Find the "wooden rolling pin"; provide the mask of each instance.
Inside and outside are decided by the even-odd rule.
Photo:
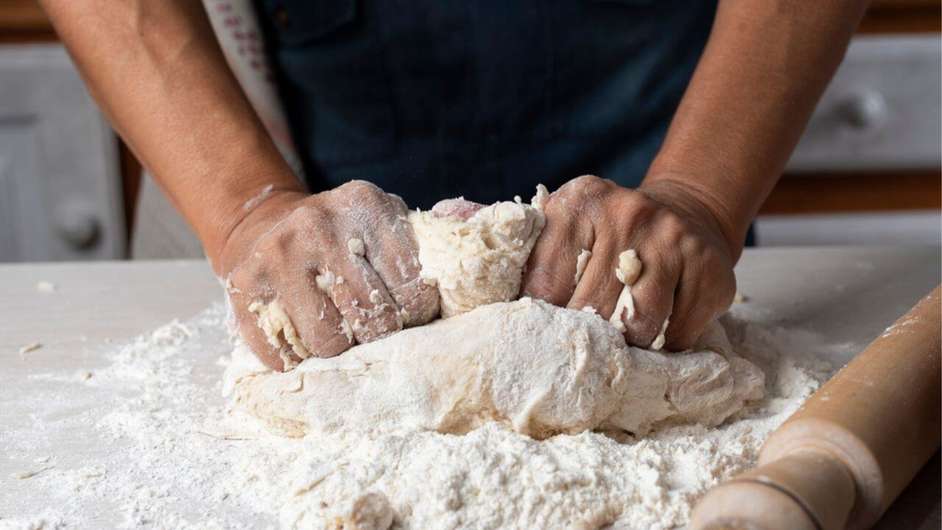
[[[765,442],[759,456],[758,467],[710,490],[693,510],[690,528],[696,530],[742,529],[755,530],[829,530],[870,528],[940,445],[940,287],[936,288],[824,385]]]

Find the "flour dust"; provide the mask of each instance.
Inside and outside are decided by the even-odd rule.
[[[4,488],[15,488],[26,481],[37,481],[47,494],[42,507],[19,513],[0,513],[0,529],[100,527],[113,519],[125,528],[448,528],[577,528],[662,529],[684,527],[693,504],[708,488],[754,464],[761,442],[836,370],[826,359],[847,354],[856,345],[834,344],[804,330],[762,327],[749,323],[750,304],[742,304],[723,320],[736,350],[766,371],[767,395],[717,428],[682,426],[663,428],[642,439],[617,439],[590,432],[538,441],[491,423],[460,436],[425,432],[390,432],[367,438],[347,434],[290,439],[270,435],[252,419],[228,408],[220,396],[219,378],[226,360],[219,355],[229,349],[223,308],[217,305],[190,321],[171,323],[113,350],[105,368],[71,374],[44,374],[36,377],[58,380],[66,391],[94,387],[115,398],[98,409],[107,411],[83,418],[114,447],[106,459],[63,453],[36,457],[22,470],[28,478],[0,477]],[[36,439],[3,439],[11,458],[28,454]]]

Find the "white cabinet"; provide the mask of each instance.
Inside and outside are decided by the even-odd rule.
[[[45,261],[124,258],[126,243],[117,142],[114,134],[89,96],[69,57],[59,44],[0,46],[0,261]]]

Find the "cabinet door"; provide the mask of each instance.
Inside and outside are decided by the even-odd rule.
[[[111,259],[124,257],[126,244],[117,143],[116,137],[91,99],[68,56],[60,45],[0,45],[0,261],[45,261]]]

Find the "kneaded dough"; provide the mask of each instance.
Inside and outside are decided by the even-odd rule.
[[[658,424],[675,421],[716,425],[764,393],[764,376],[756,366],[734,354],[720,325],[712,325],[693,352],[669,354],[627,346],[620,329],[594,312],[562,308],[528,298],[517,300],[523,268],[545,221],[541,207],[546,198],[545,189],[539,189],[532,205],[507,201],[482,208],[469,217],[413,211],[409,219],[415,229],[423,278],[438,285],[444,318],[421,327],[407,329],[371,343],[359,345],[334,358],[307,358],[290,372],[268,371],[244,344],[238,344],[225,376],[226,390],[240,406],[286,436],[301,436],[312,431],[326,433],[346,430],[365,433],[417,429],[462,434],[488,421],[503,422],[518,432],[538,438],[593,429],[644,434]],[[624,251],[612,273],[625,285],[616,314],[632,317],[630,288],[642,266],[632,250]],[[292,329],[286,315],[259,307],[259,315],[282,315],[266,334]]]
[[[520,289],[522,270],[544,225],[544,215],[538,208],[515,202],[499,202],[479,210],[466,220],[451,216],[443,216],[431,211],[411,212],[409,216],[417,240],[422,277],[438,286],[442,316],[448,318],[485,304],[516,299]]]
[[[753,364],[732,354],[721,328],[716,325],[704,339],[704,347],[682,354],[665,354],[626,346],[622,334],[596,314],[553,306],[541,301],[525,298],[517,301],[489,304],[453,318],[402,331],[382,340],[354,347],[336,358],[309,358],[292,371],[283,373],[267,372],[244,345],[236,350],[229,374],[236,403],[284,435],[301,436],[311,431],[326,433],[347,430],[367,433],[419,429],[459,434],[494,420],[535,438],[594,429],[626,431],[640,436],[659,424],[670,420],[716,425],[741,408],[744,402],[763,396],[763,375]]]

